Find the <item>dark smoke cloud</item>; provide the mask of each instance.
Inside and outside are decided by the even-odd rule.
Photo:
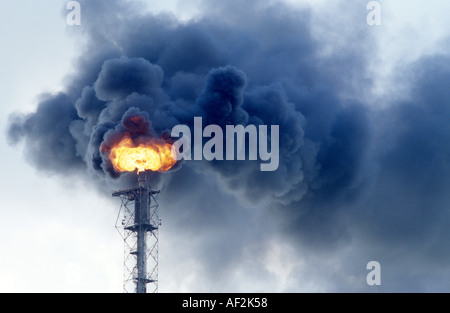
[[[194,116],[202,116],[205,124],[275,124],[280,126],[280,166],[276,172],[260,172],[258,162],[185,162],[169,175],[154,174],[154,178],[163,184],[162,204],[169,208],[170,224],[181,233],[193,235],[184,244],[185,258],[195,259],[203,266],[200,272],[207,285],[219,290],[234,287],[227,279],[239,264],[254,264],[271,249],[264,241],[277,239],[285,241],[300,253],[340,257],[347,246],[352,252],[342,257],[342,273],[328,278],[329,290],[364,290],[364,286],[354,286],[342,277],[359,276],[370,258],[380,258],[399,283],[386,285],[386,290],[399,290],[413,282],[412,290],[430,290],[433,280],[422,283],[421,266],[433,266],[449,277],[448,262],[450,255],[448,240],[450,168],[449,87],[449,57],[432,57],[421,60],[399,75],[399,79],[414,86],[411,98],[400,103],[386,97],[387,109],[375,110],[354,99],[368,91],[371,83],[367,76],[367,53],[371,50],[370,35],[355,30],[342,34],[340,39],[348,43],[344,48],[324,56],[321,43],[311,36],[311,12],[268,1],[206,1],[202,18],[183,23],[168,15],[141,14],[139,4],[120,1],[83,1],[83,30],[89,42],[77,62],[79,70],[71,75],[66,89],[58,94],[44,96],[33,113],[11,115],[8,137],[12,145],[23,141],[26,159],[42,171],[63,174],[69,169],[95,177],[99,183],[124,184],[100,148],[127,131],[134,137],[154,138],[164,136],[177,124],[192,125]],[[261,265],[252,276],[265,275],[272,277],[270,272]],[[308,278],[310,274],[293,267],[291,274]],[[448,280],[437,283],[437,290],[449,290]],[[306,261],[314,268],[314,256]],[[128,173],[126,182],[136,178]],[[399,263],[410,260],[407,267]],[[414,260],[408,259],[414,250]]]
[[[78,119],[77,113],[71,98],[66,93],[60,93],[55,95],[43,95],[41,100],[35,113],[29,114],[16,114],[12,115],[8,132],[10,144],[15,144],[21,140],[25,140],[25,157],[37,167],[45,171],[57,172],[61,173],[68,170],[82,168],[83,162],[76,148],[76,139],[70,134],[70,125],[74,120]]]

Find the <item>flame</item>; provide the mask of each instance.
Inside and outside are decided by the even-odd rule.
[[[129,136],[125,136],[120,142],[111,148],[110,153],[110,159],[116,172],[132,172],[137,169],[139,173],[147,170],[154,171],[165,172],[171,169],[176,163],[176,156],[171,144],[162,142],[155,140],[141,144],[140,143],[137,147]]]

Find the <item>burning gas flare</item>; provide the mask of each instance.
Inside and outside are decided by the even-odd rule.
[[[154,140],[136,145],[129,136],[125,136],[121,141],[112,147],[109,155],[114,168],[118,172],[132,172],[137,169],[139,173],[147,170],[154,171],[165,172],[171,169],[176,163],[176,156],[171,144]]]

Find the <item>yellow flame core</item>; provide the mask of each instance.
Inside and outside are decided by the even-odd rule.
[[[110,159],[116,171],[121,172],[132,172],[137,169],[139,173],[147,170],[154,171],[165,172],[171,169],[176,164],[176,156],[173,154],[172,145],[168,143],[153,142],[142,144],[136,147],[135,146],[131,138],[125,136],[118,144],[113,147],[110,152]]]

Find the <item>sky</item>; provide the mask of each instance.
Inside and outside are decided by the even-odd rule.
[[[201,1],[81,1],[81,26],[67,26],[65,5],[68,1],[39,2],[28,0],[4,1],[0,3],[1,115],[1,188],[0,251],[0,292],[122,292],[123,243],[114,226],[120,205],[110,192],[127,184],[134,177],[127,175],[118,179],[99,150],[100,144],[118,132],[129,108],[136,107],[158,134],[178,123],[190,124],[197,113],[213,124],[262,122],[280,125],[280,168],[274,173],[259,173],[253,162],[187,162],[166,175],[154,174],[161,191],[160,214],[163,222],[160,234],[160,292],[450,292],[449,208],[450,198],[450,129],[447,122],[450,115],[449,21],[446,15],[450,6],[446,1],[381,1],[381,26],[368,26],[366,1]],[[368,262],[381,263],[382,286],[367,286]],[[127,69],[136,74],[130,78]]]

